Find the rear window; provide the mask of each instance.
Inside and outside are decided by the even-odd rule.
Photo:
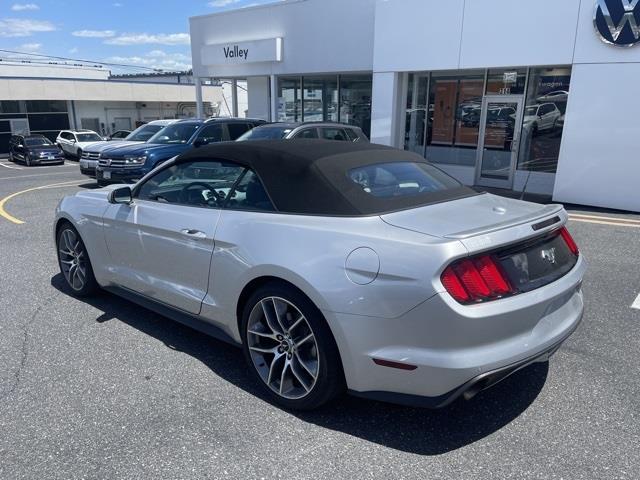
[[[354,183],[365,193],[374,197],[381,198],[405,197],[438,192],[461,187],[458,182],[434,167],[426,163],[408,162],[394,162],[363,166],[349,170],[348,177]]]

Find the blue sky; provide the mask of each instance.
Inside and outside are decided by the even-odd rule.
[[[0,0],[0,49],[36,53],[87,60],[139,65],[166,70],[188,69],[191,61],[188,31],[188,17],[272,2],[275,0],[90,0],[28,0],[19,2]],[[0,58],[8,58],[8,54],[0,51]]]

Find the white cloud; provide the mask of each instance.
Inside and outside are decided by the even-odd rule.
[[[123,5],[123,4],[119,2],[116,2],[112,4],[115,7],[122,7]]]
[[[232,4],[237,3],[241,0],[213,0],[208,3],[209,6],[212,7],[216,8],[225,7]]]
[[[28,52],[33,52],[38,51],[42,47],[42,43],[26,43],[19,46],[19,50],[21,51]]]
[[[147,44],[170,45],[190,45],[190,39],[189,34],[185,33],[161,34],[133,33],[128,33],[126,34],[122,34],[117,37],[107,40],[103,43],[111,45],[134,45]]]
[[[23,11],[27,10],[31,11],[35,10],[39,10],[39,6],[37,4],[31,3],[27,3],[29,4],[13,4],[11,8],[11,10],[16,11]]]
[[[167,71],[176,71],[189,70],[191,67],[191,56],[180,53],[168,53],[161,50],[152,50],[145,55],[139,56],[113,56],[103,60],[110,63],[115,63],[131,65],[137,65]]]
[[[116,32],[112,30],[80,30],[78,31],[72,31],[72,35],[77,37],[94,38],[108,38],[116,36]]]
[[[55,31],[56,27],[51,23],[47,21],[25,19],[5,18],[0,20],[0,37],[26,37],[31,35],[36,32],[46,32]]]
[[[73,54],[78,53],[79,49],[76,47],[74,47],[68,50],[69,55],[70,54]]]

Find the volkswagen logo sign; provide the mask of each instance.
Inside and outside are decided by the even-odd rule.
[[[594,18],[594,23],[596,30],[603,41],[610,44],[623,47],[631,47],[640,41],[640,0],[597,0]]]

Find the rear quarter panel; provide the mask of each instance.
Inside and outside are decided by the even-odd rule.
[[[245,285],[258,277],[273,276],[290,282],[304,292],[322,311],[390,318],[396,318],[438,293],[438,287],[431,277],[450,257],[466,254],[464,246],[458,240],[440,239],[386,225],[378,216],[359,218],[333,218],[253,212],[226,211],[222,213],[216,236],[216,242],[210,274],[209,291],[203,306],[202,315],[220,324],[238,340],[236,309],[238,299]],[[379,259],[379,270],[374,281],[366,285],[355,284],[346,274],[345,263],[350,253],[361,247],[367,247],[375,251]],[[376,276],[376,272],[360,272]]]

